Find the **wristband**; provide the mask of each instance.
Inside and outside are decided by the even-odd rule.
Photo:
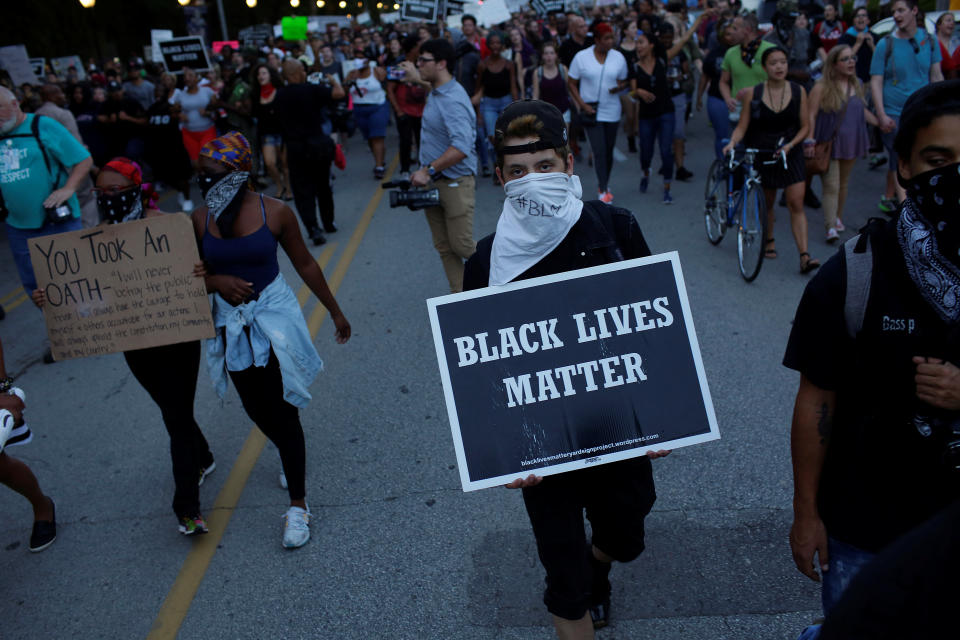
[[[803,141],[804,146],[811,146],[816,144],[816,140],[812,138],[808,138]]]

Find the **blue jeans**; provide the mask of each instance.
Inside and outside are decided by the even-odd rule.
[[[644,173],[648,173],[653,156],[655,141],[659,144],[661,160],[661,168],[660,172],[666,182],[671,181],[673,177],[674,161],[672,142],[674,133],[675,113],[671,111],[653,118],[639,118],[638,123],[638,133],[640,144],[640,157],[641,167]]]
[[[833,608],[840,599],[852,580],[860,570],[876,557],[876,554],[862,550],[828,536],[828,571],[823,573],[822,582],[822,602],[824,617],[828,616]]]
[[[730,138],[730,129],[729,110],[725,102],[721,99],[712,96],[708,96],[707,109],[708,115],[714,131],[715,141],[714,139],[716,158],[723,158],[722,149],[725,144],[724,140]]]
[[[488,137],[494,135],[497,118],[513,100],[512,95],[509,94],[499,98],[482,97],[480,108],[480,112],[482,116],[485,131]],[[491,158],[495,157],[492,145],[487,142]]]
[[[7,236],[10,247],[21,282],[29,296],[37,287],[37,283],[30,258],[28,241],[33,238],[83,229],[81,218],[72,218],[71,220],[61,223],[46,223],[41,229],[18,229],[6,223]]]

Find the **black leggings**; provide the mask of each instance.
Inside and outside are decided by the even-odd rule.
[[[607,190],[609,179],[613,164],[613,154],[619,125],[619,121],[615,122],[598,122],[594,125],[584,127],[593,152],[594,164],[598,181],[598,188],[601,193]]]
[[[288,484],[290,500],[302,500],[305,496],[305,440],[297,408],[284,400],[281,372],[277,358],[271,348],[269,361],[265,367],[252,366],[242,371],[228,371],[247,414],[278,449]]]
[[[124,352],[124,356],[133,375],[161,410],[162,417],[170,438],[170,449],[175,485],[173,508],[178,517],[191,517],[199,514],[199,482],[200,470],[214,461],[207,442],[194,417],[193,410],[200,358],[200,341],[193,341]]]
[[[330,183],[330,169],[333,158],[332,143],[289,141],[287,145],[287,161],[294,200],[301,219],[308,232],[318,227],[317,216],[317,207],[319,206],[321,223],[326,227],[333,225],[335,216],[333,195]]]

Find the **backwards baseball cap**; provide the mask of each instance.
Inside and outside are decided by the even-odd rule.
[[[494,141],[496,152],[502,155],[530,153],[547,149],[557,149],[568,145],[566,124],[561,113],[557,107],[541,100],[526,99],[511,103],[501,114],[496,121]],[[503,146],[510,124],[516,120],[527,115],[533,115],[541,126],[537,127],[539,137],[537,141],[521,145]]]

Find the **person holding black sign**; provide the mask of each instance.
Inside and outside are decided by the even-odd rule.
[[[633,213],[595,200],[583,203],[580,179],[576,176],[562,115],[555,106],[535,99],[510,104],[497,121],[495,131],[496,170],[507,196],[495,233],[483,238],[465,267],[464,291],[651,255]],[[524,501],[537,542],[539,557],[547,572],[544,599],[560,638],[592,638],[594,628],[605,627],[609,619],[611,586],[608,577],[612,561],[629,562],[644,550],[644,519],[656,499],[650,459],[667,455],[670,451],[658,451],[639,457],[543,478],[532,474],[509,483],[507,488],[522,488]],[[518,209],[519,203],[537,201],[557,212],[554,216],[532,216]],[[593,539],[588,545],[583,521],[584,508],[592,526]]]

